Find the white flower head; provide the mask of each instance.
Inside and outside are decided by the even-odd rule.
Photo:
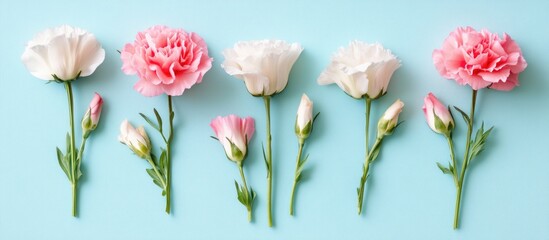
[[[33,76],[45,80],[54,80],[69,81],[77,78],[91,75],[104,60],[105,56],[105,52],[93,34],[79,28],[73,27],[67,25],[63,25],[58,27],[47,29],[37,34],[34,39],[29,41],[21,58],[22,61]]]
[[[390,50],[386,49],[379,43],[371,44],[355,40],[351,42],[347,48],[341,48],[335,53],[329,66],[322,72],[317,81],[321,85],[325,85],[335,83],[344,91],[353,98],[360,99],[364,97],[375,99],[384,95],[387,91],[389,82],[394,71],[400,67],[400,61],[392,54]]]
[[[221,67],[229,74],[244,81],[246,85],[248,92],[255,96],[271,96],[284,90],[288,82],[289,74],[293,65],[296,61],[303,50],[299,43],[290,43],[280,40],[260,40],[256,41],[247,41],[237,42],[234,47],[222,51],[225,59]]]

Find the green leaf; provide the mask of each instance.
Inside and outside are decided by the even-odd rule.
[[[304,169],[304,166],[308,159],[309,155],[307,155],[304,159],[299,161],[297,170],[296,171],[296,176],[295,181],[297,182],[301,182],[299,181],[303,180],[302,174]]]
[[[70,180],[69,171],[69,167],[66,162],[65,157],[62,152],[59,148],[56,148],[57,152],[57,156],[59,164],[62,169],[66,175],[69,180]]]
[[[493,129],[493,127],[492,127],[486,131],[484,131],[484,123],[482,123],[481,127],[478,129],[475,138],[471,143],[471,152],[468,161],[472,160],[482,152],[483,152],[485,148],[485,144],[488,137]]]
[[[247,190],[244,186],[237,184],[239,183],[235,180],[234,182],[236,190],[237,190],[237,198],[241,204],[248,208],[251,208],[254,200],[256,196],[256,193],[251,188],[249,192],[248,193],[248,188]]]
[[[66,151],[67,149],[66,155],[71,155],[71,140],[70,135],[67,131],[66,138]]]
[[[469,116],[463,111],[459,108],[455,106],[454,107],[462,116],[467,125],[470,125],[470,121],[471,123]]]
[[[235,181],[235,187],[237,191],[237,199],[245,206],[247,206],[247,200],[245,194],[242,190],[242,187],[238,184],[236,180]]]
[[[153,108],[154,113],[156,117],[159,128],[157,130],[162,133],[163,128],[162,119],[157,110],[155,109],[157,108]]]
[[[363,174],[361,178],[361,182],[366,182],[369,176],[369,172],[367,175],[366,170],[366,166],[367,165],[363,164]]]
[[[250,206],[252,205],[254,200],[255,200],[256,196],[256,192],[250,187],[251,197]]]
[[[441,164],[437,162],[438,163],[436,163],[439,169],[445,174],[453,175],[453,172],[448,168],[447,168]]]
[[[160,129],[156,123],[152,122],[152,120],[147,117],[147,116],[142,113],[139,113],[140,116],[151,126],[158,131],[160,131]]]
[[[78,181],[83,174],[81,170],[81,163],[80,159],[75,160],[77,161],[76,166],[76,178]]]
[[[313,124],[315,120],[316,121],[317,118],[320,114],[320,112],[319,112],[316,114],[315,115],[313,118]]]
[[[266,167],[267,173],[267,177],[270,177],[270,165],[268,161],[267,160],[266,154],[265,151],[263,143],[262,145],[262,149],[264,160]]]
[[[167,153],[165,149],[161,149],[162,152],[161,153],[159,160],[159,166],[162,172],[162,173],[166,174],[168,172],[167,159]]]
[[[164,189],[164,187],[161,183],[163,182],[160,179],[161,176],[156,175],[156,171],[155,173],[154,169],[146,169],[146,170],[149,175],[153,180],[154,183],[162,189]]]
[[[374,160],[376,160],[380,152],[381,147],[382,145],[381,141],[383,140],[381,139],[379,144],[377,144],[377,146],[373,149],[371,150],[370,155],[372,155],[368,157],[370,157],[370,163],[374,162]]]

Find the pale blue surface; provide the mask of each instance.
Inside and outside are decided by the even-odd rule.
[[[548,1],[324,1],[178,1],[174,0],[156,4],[151,1],[4,1],[0,8],[2,59],[0,66],[0,151],[0,239],[391,239],[549,239],[549,163],[547,136],[549,130],[548,91],[549,61]],[[435,161],[447,162],[448,152],[445,140],[431,131],[425,124],[421,107],[423,98],[430,90],[447,103],[469,109],[470,90],[440,77],[432,64],[431,51],[440,46],[450,31],[463,25],[509,33],[521,46],[529,66],[520,77],[521,86],[510,92],[482,91],[479,96],[477,121],[496,126],[485,153],[470,168],[463,197],[462,228],[458,231],[452,230],[455,190],[451,179],[436,168]],[[166,109],[165,97],[146,98],[131,89],[138,77],[123,75],[117,50],[133,39],[136,33],[157,23],[196,32],[205,38],[215,63],[202,82],[175,100],[177,128],[173,164],[173,216],[164,214],[164,199],[145,172],[146,164],[117,141],[119,124],[124,118],[144,125],[137,112],[151,113],[154,106],[164,114]],[[62,84],[45,84],[28,73],[19,59],[25,45],[38,31],[65,23],[81,27],[95,34],[106,50],[106,59],[93,76],[75,82],[76,114],[80,117],[95,90],[104,96],[105,106],[100,126],[90,139],[84,162],[85,177],[80,188],[80,219],[70,217],[70,185],[57,163],[54,148],[62,145],[68,127],[66,97]],[[394,75],[387,95],[374,103],[374,119],[398,97],[407,104],[401,118],[406,121],[385,143],[380,159],[373,167],[366,194],[364,216],[356,215],[356,193],[364,151],[364,103],[349,97],[335,86],[317,86],[316,79],[336,49],[354,39],[382,43],[401,59],[403,65]],[[241,81],[227,75],[219,65],[224,61],[220,52],[238,40],[277,38],[301,43],[305,50],[295,65],[286,90],[273,99],[272,118],[275,177],[275,228],[267,228],[265,167],[261,155],[261,146],[265,135],[263,102],[247,93]],[[247,223],[245,210],[236,200],[233,179],[239,179],[237,168],[226,159],[220,145],[208,137],[213,134],[208,124],[214,116],[231,114],[254,116],[258,127],[245,168],[249,183],[258,193],[253,224]],[[288,203],[297,147],[293,129],[295,113],[302,92],[308,93],[321,115],[306,151],[311,154],[307,167],[312,169],[311,179],[298,189],[296,218],[288,216]],[[463,152],[464,124],[458,118],[457,151]]]

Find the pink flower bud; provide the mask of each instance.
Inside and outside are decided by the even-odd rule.
[[[103,103],[102,97],[97,93],[96,92],[92,100],[89,105],[88,109],[83,118],[82,123],[82,127],[84,135],[86,139],[91,132],[91,131],[95,130],[99,122],[100,117]]]
[[[217,138],[224,147],[226,155],[229,160],[239,163],[243,161],[247,154],[247,147],[249,142],[253,135],[255,129],[254,126],[254,118],[248,117],[243,119],[234,115],[231,115],[224,117],[219,116],[211,121],[210,125],[214,131]]]
[[[437,133],[443,134],[445,135],[449,135],[454,127],[454,121],[452,116],[448,109],[430,92],[424,99],[424,106],[422,107],[427,123],[431,129]]]

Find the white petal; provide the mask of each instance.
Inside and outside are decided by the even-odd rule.
[[[62,80],[72,80],[76,77],[77,73],[74,69],[74,62],[76,57],[74,53],[75,46],[74,42],[64,36],[55,36],[50,42],[47,46],[49,54],[48,56],[51,69],[56,76]]]
[[[272,93],[267,92],[269,87],[268,87],[270,83],[268,78],[265,76],[260,74],[248,73],[250,74],[245,74],[243,75],[246,86],[249,93],[255,96],[260,95],[271,95]]]
[[[336,82],[336,73],[333,72],[334,67],[332,66],[328,66],[320,75],[317,80],[317,83],[320,85],[326,85],[331,84]]]
[[[52,71],[49,65],[48,49],[42,45],[38,45],[33,47],[27,47],[24,52],[21,59],[24,64],[29,72],[34,76],[40,79],[47,80],[53,80]]]
[[[289,75],[293,66],[297,60],[303,50],[300,44],[296,43],[290,44],[290,49],[286,52],[281,55],[278,61],[278,76],[276,90],[277,93],[283,91],[287,85],[288,81]]]
[[[93,35],[89,33],[81,36],[76,53],[78,58],[76,61],[75,66],[76,71],[81,71],[81,76],[83,77],[91,75],[96,69],[104,60],[105,56],[105,52],[99,43]]]
[[[361,98],[366,94],[367,94],[370,88],[370,83],[372,82],[368,77],[366,73],[359,72],[351,76],[351,78],[353,81],[355,86],[353,90],[354,90],[352,96],[355,98]]]

